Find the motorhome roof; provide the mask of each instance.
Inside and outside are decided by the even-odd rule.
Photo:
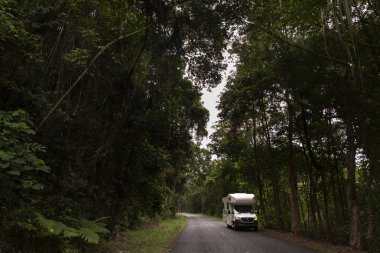
[[[223,202],[225,200],[231,203],[242,204],[253,204],[254,202],[254,194],[240,193],[230,193],[232,194],[228,194],[227,198],[223,198]]]

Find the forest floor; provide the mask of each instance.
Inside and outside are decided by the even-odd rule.
[[[364,253],[364,251],[356,251],[346,246],[333,245],[333,244],[314,239],[305,236],[297,235],[294,234],[289,232],[281,232],[276,230],[266,229],[261,229],[262,232],[270,236],[287,241],[313,249],[322,253]]]

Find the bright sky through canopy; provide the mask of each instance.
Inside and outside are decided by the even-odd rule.
[[[211,92],[204,88],[202,91],[202,100],[206,109],[208,109],[210,114],[209,120],[207,125],[208,137],[202,140],[202,147],[206,147],[210,142],[210,137],[214,131],[213,127],[218,120],[219,120],[218,116],[219,110],[216,108],[219,102],[221,93],[222,93],[227,82],[229,76],[233,74],[236,69],[235,64],[236,66],[236,61],[235,57],[231,57],[231,56],[227,51],[223,54],[227,64],[227,69],[223,74],[223,78],[221,83],[215,88],[211,89]]]

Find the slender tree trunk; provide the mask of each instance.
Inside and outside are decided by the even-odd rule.
[[[312,168],[311,164],[308,168],[308,170],[310,183],[310,195],[311,207],[311,211],[314,212],[312,218],[313,220],[313,224],[317,230],[318,225],[320,228],[322,224],[321,212],[320,211],[317,195],[317,189],[313,174]],[[318,218],[316,221],[316,217]],[[318,223],[316,222],[318,219]]]
[[[327,196],[325,180],[324,175],[324,168],[319,162],[312,147],[311,142],[307,120],[306,111],[304,104],[300,102],[303,127],[305,137],[306,147],[308,151],[311,163],[319,173],[321,175],[322,183],[322,190],[324,198],[324,213],[326,222],[326,226],[329,233],[330,233],[331,229],[329,221],[329,211],[327,205]],[[323,229],[323,224],[320,205],[319,206],[317,195],[317,188],[314,180],[312,167],[310,167],[309,172],[310,178],[310,182],[312,189],[313,193],[311,197],[315,206],[314,208],[317,212],[318,221],[321,232],[323,233],[324,227]],[[319,177],[316,177],[317,182]],[[302,98],[302,95],[299,96]]]
[[[332,225],[332,233],[331,242],[336,243],[336,224],[340,224],[338,223],[342,220],[341,215],[342,212],[339,211],[340,207],[338,203],[338,201],[336,191],[336,186],[334,173],[333,168],[330,168],[330,179],[332,191],[331,193],[334,206],[334,217],[336,218],[332,218],[331,227]]]
[[[373,199],[373,179],[374,165],[372,157],[368,154],[369,160],[369,169],[367,179],[367,203],[368,221],[367,236],[367,240],[369,247],[369,252],[373,252],[374,238],[374,220]]]
[[[312,166],[307,155],[305,148],[303,148],[303,154],[305,158],[306,164],[307,162],[307,168],[309,180],[308,189],[309,203],[309,215],[311,218],[311,224],[313,228],[314,229],[317,225],[317,220],[316,215],[317,213],[316,208],[316,204],[317,198],[315,192],[316,194],[316,189],[312,173]],[[301,136],[301,141],[303,142],[302,138]]]
[[[306,231],[309,230],[310,230],[310,224],[309,219],[306,219],[311,216],[310,208],[308,208],[308,199],[306,193],[304,198],[300,198],[301,203],[300,204],[300,215],[302,223],[303,224]],[[304,177],[303,180],[303,187],[302,191],[305,192],[306,192],[310,189],[306,177]],[[303,200],[305,204],[302,203]],[[307,213],[308,215],[308,216],[306,215]],[[303,208],[304,207],[306,208]]]
[[[336,185],[334,164],[333,157],[333,153],[332,149],[335,148],[331,146],[331,141],[328,134],[329,144],[327,144],[327,149],[329,164],[330,184],[331,190],[331,194],[334,206],[334,214],[335,218],[331,218],[332,234],[331,238],[329,239],[334,243],[336,243],[336,224],[340,224],[340,223],[343,219],[342,220],[341,215],[344,211],[339,209],[341,208],[340,207],[338,201],[338,197],[336,191],[336,189],[339,187]],[[327,123],[330,124],[330,122]]]
[[[110,229],[111,236],[115,236],[115,232],[116,226],[119,220],[120,212],[122,208],[123,199],[124,193],[124,186],[121,184],[116,187],[116,191],[114,196],[113,197],[111,209],[110,214],[110,222],[108,226],[109,231]]]
[[[262,182],[261,178],[260,169],[260,163],[257,161],[259,160],[257,152],[257,125],[256,118],[254,114],[255,110],[255,107],[253,107],[253,114],[252,118],[253,122],[253,129],[252,127],[253,133],[251,134],[253,134],[252,138],[254,150],[255,160],[255,167],[257,184],[259,195],[260,208],[263,213],[265,213],[266,208],[263,193],[264,191]]]
[[[269,165],[272,171],[271,176],[271,182],[273,190],[274,206],[275,206],[276,214],[276,220],[277,226],[280,230],[284,230],[284,225],[282,211],[280,199],[280,189],[278,183],[278,177],[275,165],[274,165],[272,160],[270,157],[269,161]],[[268,147],[269,153],[270,155],[272,152],[272,148],[271,139],[269,131],[267,122],[266,121],[265,109],[262,109],[262,115],[261,119],[263,127],[264,127],[265,131],[266,142]]]
[[[307,165],[307,170],[309,181],[305,180],[306,182],[309,201],[308,202],[308,212],[310,219],[311,217],[311,229],[315,229],[317,226],[317,210],[316,206],[318,205],[317,201],[318,202],[316,194],[316,188],[313,175],[312,174],[312,164],[309,159],[306,148],[305,147],[306,145],[301,133],[299,133],[299,137],[301,141],[303,148],[303,154],[305,161]],[[310,225],[310,224],[306,224],[304,221],[305,225]],[[310,227],[307,228],[310,229]]]
[[[355,176],[356,166],[355,160],[356,152],[355,141],[353,125],[352,119],[348,116],[345,121],[346,125],[346,130],[348,146],[347,162],[348,178],[347,193],[347,197],[349,216],[349,247],[356,249],[361,249],[361,233],[359,212],[359,208],[357,203],[356,188],[356,174]]]
[[[290,195],[291,217],[291,231],[296,234],[300,234],[300,215],[298,202],[297,189],[297,175],[294,164],[293,136],[293,116],[294,118],[293,106],[291,105],[289,91],[287,88],[286,93],[286,98],[288,113],[288,134],[287,132],[288,138],[288,181],[290,189]]]
[[[347,215],[345,211],[345,203],[343,195],[343,191],[344,187],[342,170],[339,169],[337,150],[336,142],[334,136],[334,130],[333,125],[331,120],[328,121],[330,130],[329,133],[328,137],[330,138],[330,142],[332,159],[332,169],[331,174],[333,178],[334,173],[336,175],[337,183],[336,182],[338,193],[338,198],[340,210],[337,210],[337,216],[336,218],[338,222],[339,220],[338,224],[345,224],[347,220]],[[331,111],[329,111],[329,115],[331,118],[332,114]],[[338,207],[338,205],[335,206]]]
[[[328,240],[331,240],[332,236],[332,228],[329,208],[328,204],[329,196],[326,181],[325,175],[322,170],[321,173],[322,190],[323,196],[323,204],[324,204],[323,208],[324,212],[324,216],[326,223],[327,234]]]

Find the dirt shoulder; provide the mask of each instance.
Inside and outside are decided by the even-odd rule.
[[[357,251],[353,250],[346,246],[342,246],[334,245],[329,243],[316,240],[309,238],[305,236],[296,235],[292,233],[288,232],[282,232],[274,230],[268,229],[261,229],[262,232],[270,236],[280,239],[284,240],[313,249],[322,253],[365,253],[365,251]]]

